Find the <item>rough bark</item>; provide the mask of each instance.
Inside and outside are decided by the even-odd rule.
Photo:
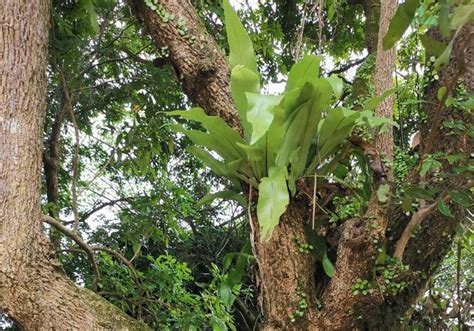
[[[45,110],[45,96],[49,10],[50,2],[46,0],[27,1],[7,0],[0,2],[0,206],[0,309],[13,318],[26,330],[119,329],[123,330],[132,329],[143,330],[145,326],[127,316],[116,307],[90,291],[79,288],[58,270],[58,262],[52,257],[51,250],[43,231],[40,206],[40,179],[42,147],[43,122]]]
[[[386,51],[383,48],[382,41],[384,36],[388,30],[388,27],[398,5],[398,1],[394,0],[387,0],[382,2],[380,10],[380,14],[378,38],[374,81],[375,92],[377,96],[392,88],[393,84],[392,80],[395,69],[396,48],[394,47]],[[391,126],[388,126],[385,133],[378,132],[375,137],[375,147],[378,152],[383,155],[389,160],[393,160],[393,131]],[[394,97],[392,95],[383,100],[380,105],[376,108],[375,112],[378,116],[393,120],[393,115]],[[389,171],[389,181],[392,181],[392,171]]]
[[[230,71],[226,60],[213,38],[206,32],[205,28],[201,23],[191,3],[187,0],[172,0],[160,2],[165,12],[174,14],[176,18],[165,23],[156,12],[151,10],[142,0],[128,0],[138,17],[143,20],[148,31],[158,47],[167,46],[170,59],[186,93],[190,100],[206,110],[207,114],[220,116],[231,126],[241,132],[241,124],[230,93]],[[184,28],[187,32],[183,35],[184,29],[176,23],[180,19],[185,22]]]
[[[366,19],[365,30],[364,28],[366,43],[367,51],[370,55],[376,52],[378,48],[379,25],[379,21],[381,9],[381,5],[380,0],[364,0],[361,1],[364,11],[364,15]]]
[[[382,296],[374,297],[369,301],[364,300],[359,296],[353,296],[351,287],[359,279],[371,279],[379,249],[385,240],[385,232],[388,222],[386,210],[386,205],[379,202],[376,193],[378,186],[391,180],[391,176],[387,172],[383,172],[382,177],[375,178],[375,188],[369,203],[366,215],[363,219],[354,219],[346,222],[343,226],[342,235],[338,247],[335,274],[329,285],[324,297],[325,307],[323,311],[324,320],[326,320],[325,327],[333,329],[352,328],[362,328],[370,326],[370,318],[368,312],[381,303]],[[389,22],[394,14],[397,6],[397,0],[383,1],[380,9],[379,32],[374,79],[374,84],[377,96],[381,94],[392,86],[392,77],[395,61],[395,50],[384,52],[382,48],[382,39],[388,29]],[[375,150],[380,154],[390,158],[392,157],[393,136],[390,129],[386,134],[376,133],[375,138]],[[388,98],[377,108],[376,113],[381,116],[391,119],[393,115],[393,99]]]
[[[281,218],[280,223],[275,229],[269,241],[260,240],[257,226],[256,244],[257,248],[258,264],[260,275],[260,285],[261,304],[266,318],[265,330],[304,330],[309,328],[315,309],[315,284],[314,273],[316,261],[313,250],[299,250],[304,244],[308,244],[305,228],[311,219],[311,210],[308,206],[308,202],[300,199],[295,199],[290,204],[287,210]],[[307,303],[308,308],[301,308],[299,303],[303,300]],[[303,312],[305,316],[299,317],[295,314],[298,310]],[[294,323],[289,319],[292,315],[295,319]]]

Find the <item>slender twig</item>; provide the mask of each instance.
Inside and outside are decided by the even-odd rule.
[[[234,302],[236,307],[242,314],[247,325],[251,325],[253,326],[257,322],[257,318],[253,313],[245,304],[241,299],[237,297]]]
[[[441,195],[442,196],[430,205],[424,206],[417,211],[412,217],[405,228],[400,238],[397,242],[395,250],[394,256],[402,260],[402,258],[409,240],[412,234],[412,230],[431,214],[436,208],[438,204],[442,201],[446,203],[450,201],[451,199],[448,193],[446,192]],[[466,185],[461,188],[463,189],[472,187],[472,181],[468,181]]]
[[[94,279],[92,285],[93,290],[97,292],[97,285],[100,280],[100,276],[95,258],[92,250],[77,233],[72,231],[67,228],[59,221],[52,217],[48,215],[42,215],[42,221],[52,226],[64,234],[71,239],[84,251],[88,258],[91,264],[92,270],[94,275]]]
[[[438,202],[435,202],[425,207],[420,209],[413,215],[408,224],[405,228],[400,238],[397,243],[395,251],[394,256],[401,260],[406,247],[410,238],[412,234],[413,229],[423,221],[436,207]]]
[[[131,263],[138,257],[142,247],[143,243],[144,242],[140,242],[140,244],[138,248],[134,253],[134,254],[130,260],[129,262]]]
[[[457,71],[453,79],[447,88],[447,89],[437,106],[430,128],[423,150],[423,156],[420,161],[420,165],[425,158],[431,151],[432,146],[435,139],[438,135],[438,131],[441,119],[442,119],[442,111],[444,107],[446,101],[453,91],[460,76],[461,72]]]
[[[253,194],[251,185],[249,185],[248,203],[247,212],[248,217],[251,230],[250,235],[251,245],[253,253],[254,256],[257,257],[257,250],[255,246],[255,241],[256,225],[253,220],[252,216],[252,212],[251,210]]]
[[[316,207],[317,202],[316,201],[317,183],[317,174],[315,171],[314,176],[313,192],[312,201],[312,228],[314,231],[315,227]]]
[[[459,236],[457,239],[457,251],[456,272],[456,289],[458,305],[459,309],[457,314],[458,324],[458,330],[462,330],[461,326],[462,326],[461,304],[461,260],[462,252],[461,239]]]
[[[95,213],[108,206],[112,206],[120,202],[130,202],[132,199],[132,197],[128,197],[124,198],[121,198],[102,203],[98,205],[90,210],[86,212],[80,217],[79,222],[83,222],[84,221],[88,218]]]
[[[78,126],[74,112],[71,107],[71,113],[70,111],[72,122],[74,127],[75,135],[75,139],[74,154],[72,162],[73,170],[72,178],[71,182],[72,200],[72,209],[74,217],[75,222],[73,228],[76,232],[79,224],[78,201],[77,185],[78,177],[78,171],[80,152],[80,138]]]
[[[71,121],[73,125],[75,133],[75,140],[74,153],[72,161],[73,172],[71,181],[72,203],[72,209],[74,217],[74,222],[73,231],[77,232],[78,224],[79,226],[78,201],[77,190],[78,168],[79,163],[80,141],[80,137],[79,130],[74,111],[73,107],[73,103],[72,96],[67,85],[67,82],[63,71],[60,69],[59,74],[61,82],[61,86],[63,93],[65,99],[66,107],[71,117]]]
[[[329,76],[333,74],[337,74],[342,73],[348,70],[357,65],[361,64],[367,59],[368,55],[364,56],[366,57],[349,62],[346,64],[337,69],[336,69],[329,71],[327,75]]]
[[[140,276],[139,274],[132,264],[125,256],[120,253],[109,248],[95,245],[89,247],[93,251],[103,251],[109,253],[109,254],[114,256],[120,260],[132,273],[134,277],[138,283],[141,283]]]

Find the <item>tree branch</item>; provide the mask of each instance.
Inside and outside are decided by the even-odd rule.
[[[83,240],[77,233],[70,230],[53,217],[46,215],[42,215],[42,221],[49,224],[74,241],[86,254],[91,264],[94,276],[92,287],[97,292],[97,285],[100,280],[100,276],[95,258],[92,250]]]
[[[361,64],[367,59],[368,55],[364,56],[366,57],[349,62],[337,69],[336,69],[329,71],[327,75],[329,76],[333,74],[339,74],[348,70],[353,67]]]
[[[72,163],[73,170],[71,182],[72,202],[72,209],[74,217],[74,222],[73,231],[77,233],[77,228],[79,224],[78,205],[77,187],[78,173],[79,160],[80,146],[80,137],[79,130],[74,111],[73,106],[72,96],[67,85],[67,82],[63,71],[59,69],[60,82],[64,97],[65,101],[65,108],[69,113],[71,117],[71,121],[73,124],[75,134],[75,138],[74,153]]]
[[[232,127],[242,133],[241,123],[230,93],[230,71],[226,60],[217,44],[202,25],[193,7],[186,0],[179,0],[159,1],[164,11],[171,13],[178,19],[186,22],[186,34],[182,32],[176,24],[168,24],[163,22],[158,14],[147,6],[143,0],[129,0],[131,7],[138,19],[143,20],[148,31],[158,48],[163,45],[167,46],[171,61],[178,74],[185,92],[191,101],[203,108],[207,114],[220,116]]]
[[[83,222],[90,217],[90,216],[104,208],[110,206],[112,206],[120,202],[129,202],[134,198],[130,197],[125,197],[127,198],[121,198],[102,203],[93,208],[82,215],[79,220],[80,223]]]

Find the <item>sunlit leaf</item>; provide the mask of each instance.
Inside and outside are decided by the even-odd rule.
[[[217,199],[232,200],[237,201],[241,206],[245,206],[246,205],[246,201],[244,197],[240,194],[238,192],[232,191],[222,191],[210,194],[209,194],[200,199],[196,205],[196,208],[199,208],[206,204],[208,204],[212,202]]]
[[[420,4],[420,0],[407,0],[399,6],[394,16],[391,20],[388,30],[383,39],[383,47],[385,51],[393,47],[396,42],[401,38],[406,30],[407,30],[413,19],[416,11]]]
[[[386,98],[396,92],[396,88],[394,88],[389,90],[384,91],[381,95],[368,100],[364,105],[363,109],[366,110],[372,110],[378,107],[380,103],[386,99]]]
[[[331,84],[336,100],[339,100],[342,94],[343,90],[343,83],[342,79],[338,77],[339,76],[333,74],[328,78],[327,79],[330,84]]]
[[[421,168],[420,173],[421,176],[425,176],[429,171],[440,168],[442,166],[441,162],[438,161],[432,158],[427,158],[423,163]]]
[[[246,93],[260,93],[260,80],[257,74],[248,69],[243,66],[238,65],[233,68],[231,74],[231,92],[238,112],[244,129],[245,138],[249,140],[252,133],[251,127],[247,120],[247,110],[248,110]]]
[[[420,36],[420,39],[422,44],[425,48],[427,52],[427,54],[432,55],[436,57],[439,57],[443,52],[447,46],[446,44],[433,38],[426,33],[426,34]]]
[[[438,69],[441,67],[442,67],[448,63],[451,55],[451,53],[453,46],[453,41],[451,41],[449,45],[445,48],[441,55],[437,58],[434,64],[434,66],[437,70]]]
[[[474,20],[474,5],[472,2],[471,4],[461,5],[455,7],[449,24],[451,30],[456,30],[471,21]]]
[[[262,179],[259,188],[259,194],[257,206],[257,215],[261,230],[261,236],[262,240],[269,240],[274,229],[278,225],[281,215],[284,213],[289,202],[289,196],[286,181],[286,173],[285,169],[272,168],[269,172],[269,176]]]
[[[238,65],[242,65],[257,74],[258,74],[257,62],[255,57],[252,43],[238,16],[230,4],[228,0],[224,0],[223,4],[225,19],[227,36],[230,50],[229,58],[229,62],[232,68]]]
[[[304,57],[301,61],[292,66],[288,78],[286,89],[286,91],[290,91],[296,88],[301,87],[307,82],[317,79],[319,75],[319,69],[321,58],[313,55],[309,55]]]
[[[190,152],[205,163],[209,167],[210,167],[213,172],[220,176],[230,177],[235,176],[237,174],[224,163],[216,159],[208,152],[201,148],[195,146],[191,146],[186,149]]]
[[[166,112],[167,115],[172,116],[179,116],[182,118],[199,122],[208,130],[211,135],[215,135],[217,139],[221,139],[226,142],[229,149],[234,149],[236,153],[241,153],[236,143],[245,143],[241,136],[236,131],[229,127],[225,121],[221,118],[217,116],[210,116],[205,113],[201,108],[194,108],[189,110],[180,110],[176,111]]]
[[[252,126],[252,132],[250,144],[254,144],[258,140],[267,132],[270,127],[274,118],[274,108],[281,100],[282,96],[266,95],[256,94],[250,93],[246,93],[248,105],[247,120]]]

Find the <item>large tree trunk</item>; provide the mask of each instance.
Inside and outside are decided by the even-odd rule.
[[[130,318],[114,306],[90,291],[79,288],[61,272],[48,243],[43,231],[40,203],[40,181],[42,146],[43,121],[45,112],[45,95],[49,12],[50,0],[25,1],[13,0],[3,0],[0,4],[0,165],[0,309],[10,315],[26,330],[98,330],[102,329],[141,330],[146,328],[143,324]]]
[[[271,237],[267,242],[259,239],[258,226],[254,226],[257,258],[259,273],[259,299],[266,318],[265,329],[272,330],[303,330],[308,329],[314,316],[315,300],[315,281],[314,274],[316,262],[314,251],[304,245],[309,245],[305,231],[305,227],[311,226],[308,222],[311,218],[311,211],[306,200],[300,199],[294,199],[290,204],[286,212],[281,217],[280,223],[274,230]],[[301,312],[304,316],[299,316],[297,312]]]

